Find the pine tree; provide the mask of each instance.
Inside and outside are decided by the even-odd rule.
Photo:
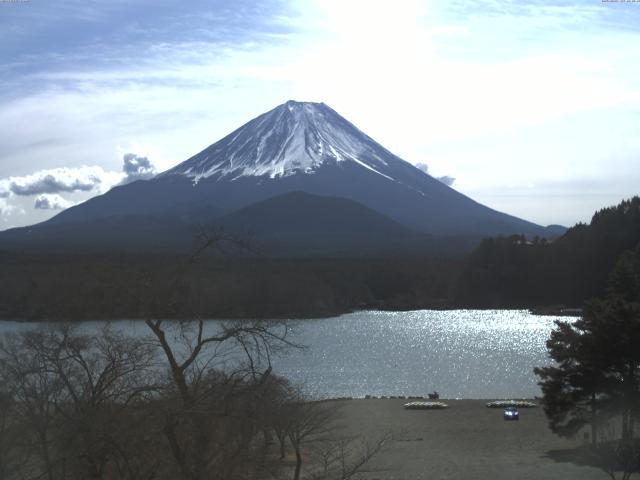
[[[574,323],[558,321],[546,345],[550,356],[557,365],[535,369],[535,373],[541,378],[540,384],[544,395],[544,408],[552,431],[563,436],[573,436],[586,425],[590,425],[592,430],[592,441],[596,444],[598,426],[610,421],[620,421],[621,440],[626,441],[633,439],[635,421],[640,413],[640,246],[633,252],[628,252],[622,255],[611,275],[608,293],[602,298],[591,301],[585,307],[583,317]]]

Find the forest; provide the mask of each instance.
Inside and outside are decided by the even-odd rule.
[[[560,305],[579,308],[587,300],[601,295],[605,290],[609,275],[618,259],[625,251],[634,249],[640,242],[640,197],[636,196],[617,205],[599,210],[593,216],[589,224],[578,224],[556,239],[549,241],[537,238],[529,239],[519,236],[485,239],[467,259],[457,279],[455,305],[482,308],[527,308]]]
[[[559,237],[552,239],[529,238],[519,235],[484,239],[468,256],[391,253],[383,256],[339,257],[276,257],[233,251],[225,254],[215,251],[198,255],[111,253],[51,253],[24,250],[0,252],[0,318],[26,320],[68,320],[159,317],[164,318],[268,318],[329,316],[360,309],[400,310],[454,308],[510,308],[581,307],[585,300],[598,296],[604,291],[609,274],[620,254],[640,244],[640,197],[635,197],[595,213],[589,224],[578,224]]]
[[[65,320],[131,318],[145,318],[150,314],[164,318],[191,318],[195,315],[205,318],[265,318],[329,316],[357,309],[383,309],[442,308],[447,306],[460,262],[456,260],[418,257],[341,259],[321,258],[299,259],[275,259],[260,257],[237,257],[203,256],[194,261],[182,256],[82,255],[16,255],[12,253],[0,257],[0,318]]]

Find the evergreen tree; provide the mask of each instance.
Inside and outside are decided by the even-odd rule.
[[[621,254],[627,250],[632,249],[640,242],[640,197],[636,196],[615,206],[603,209],[594,214],[590,224],[578,224],[559,237],[548,242],[525,242],[518,235],[484,240],[468,258],[457,283],[456,302],[466,307],[499,308],[526,308],[558,305],[579,306],[589,299],[602,295],[607,285],[607,279]]]
[[[640,246],[633,252],[628,252],[621,256],[611,276],[609,289],[605,297],[589,302],[585,307],[583,317],[574,323],[559,321],[547,344],[550,357],[556,362],[555,366],[536,368],[544,396],[544,406],[552,431],[562,436],[572,436],[589,423],[592,429],[592,442],[597,442],[597,426],[611,421],[620,421],[622,441],[633,439],[634,423],[640,412]]]

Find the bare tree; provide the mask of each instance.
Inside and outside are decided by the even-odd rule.
[[[306,477],[315,480],[346,480],[361,472],[365,466],[384,446],[390,435],[385,435],[372,442],[367,442],[360,436],[346,436],[342,433],[343,427],[340,421],[341,415],[341,403],[337,401],[313,401],[305,400],[301,393],[291,389],[295,396],[293,401],[289,395],[288,402],[284,406],[284,415],[287,420],[285,428],[290,443],[294,451],[296,460],[292,479],[298,480],[302,477],[303,462],[306,467]]]
[[[301,472],[303,460],[303,446],[308,443],[324,440],[335,428],[334,422],[337,416],[337,410],[336,406],[321,402],[312,402],[301,400],[290,403],[288,407],[290,421],[287,430],[287,434],[295,453],[296,459],[295,469],[293,477],[294,480],[299,480]]]
[[[16,407],[16,416],[20,418],[31,442],[31,450],[37,454],[40,462],[30,462],[30,470],[26,475],[33,478],[64,479],[109,478],[114,470],[126,471],[121,467],[129,462],[130,450],[123,448],[134,435],[118,422],[127,417],[127,410],[131,404],[154,391],[156,387],[148,381],[154,377],[151,368],[153,352],[144,341],[124,336],[105,327],[99,335],[81,335],[76,328],[68,326],[56,326],[38,331],[32,330],[5,338],[0,344],[0,368],[3,377],[12,386],[11,395]],[[130,470],[119,478],[142,478]]]
[[[18,420],[17,411],[17,406],[14,398],[12,392],[8,391],[9,385],[5,378],[0,377],[0,480],[7,480],[13,478],[24,468],[29,459],[21,445],[25,440],[22,427]]]
[[[384,447],[387,441],[391,438],[391,434],[386,434],[372,442],[365,442],[361,436],[341,437],[334,438],[327,442],[320,443],[314,452],[319,464],[318,472],[312,475],[312,480],[346,480],[352,478],[358,473],[362,472],[367,465]]]
[[[349,450],[356,444],[334,435],[336,410],[333,404],[307,401],[295,388],[272,372],[272,357],[284,349],[298,346],[289,341],[287,322],[244,321],[206,322],[196,314],[191,321],[164,321],[159,313],[171,311],[182,295],[204,295],[203,289],[182,280],[183,269],[158,287],[151,278],[141,286],[151,291],[139,305],[149,312],[145,321],[148,336],[128,336],[107,327],[98,332],[84,333],[78,326],[60,325],[6,336],[0,342],[0,480],[113,480],[201,480],[205,479],[238,480],[281,478],[286,445],[290,444],[296,455],[294,478],[300,479],[303,457],[313,459],[311,445],[331,444],[322,467],[309,461],[309,471],[314,475],[322,471],[325,478],[350,478],[378,450],[366,449],[359,453]],[[244,250],[245,244],[218,233],[201,237],[200,246],[183,267],[187,270],[207,248]],[[272,435],[279,439],[278,449],[273,447]],[[177,288],[166,290],[173,280]]]
[[[28,345],[33,342],[33,336],[30,331],[28,334],[11,334],[5,337],[0,344],[0,370],[14,407],[13,414],[20,419],[21,426],[28,432],[27,437],[30,449],[39,460],[31,463],[31,474],[52,480],[58,477],[56,470],[58,466],[52,446],[56,420],[55,415],[55,405],[61,395],[62,385],[58,378],[48,373],[43,355],[37,350],[30,349]]]
[[[163,430],[181,478],[192,480],[207,478],[233,478],[242,464],[246,465],[248,450],[259,428],[255,418],[260,404],[258,395],[272,373],[271,358],[275,350],[291,345],[287,338],[287,325],[258,321],[221,323],[209,324],[211,331],[202,319],[189,322],[169,322],[147,319],[146,323],[157,340],[169,367],[170,386],[175,392],[175,402],[168,403]],[[227,430],[227,439],[220,437],[232,420],[239,429],[234,436]],[[214,367],[220,368],[216,376],[208,375]]]

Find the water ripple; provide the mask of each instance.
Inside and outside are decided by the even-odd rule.
[[[557,317],[535,316],[526,311],[502,310],[472,310],[434,311],[424,310],[408,312],[385,312],[373,311],[359,312],[334,318],[298,322],[293,329],[293,337],[299,342],[310,346],[303,352],[293,352],[275,362],[276,371],[302,384],[309,394],[320,397],[330,396],[399,395],[423,395],[436,389],[444,397],[473,398],[530,397],[540,394],[533,371],[533,367],[550,364],[544,345]]]
[[[294,341],[309,346],[304,350],[295,350],[274,360],[274,370],[301,385],[306,392],[315,397],[331,397],[375,395],[423,395],[436,389],[445,398],[496,398],[531,397],[541,394],[532,368],[550,364],[544,345],[558,317],[536,316],[526,311],[510,310],[460,310],[438,311],[422,310],[406,312],[363,311],[332,318],[293,321],[292,334]],[[118,321],[110,323],[115,327],[134,334],[144,335],[149,333],[140,321]],[[0,322],[0,334],[28,328],[38,328],[39,323]],[[99,328],[102,322],[92,321],[82,323],[82,328],[88,331]],[[209,321],[207,328],[216,329],[217,322]]]

